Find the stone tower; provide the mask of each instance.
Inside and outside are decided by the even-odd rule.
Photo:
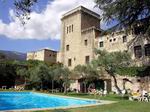
[[[80,6],[64,14],[61,19],[62,24],[61,25],[61,47],[59,57],[59,61],[71,69],[80,64],[81,65],[89,63],[95,56],[94,55],[94,48],[97,47],[97,43],[98,41],[97,37],[99,36],[100,32],[100,16],[96,13],[82,6]]]

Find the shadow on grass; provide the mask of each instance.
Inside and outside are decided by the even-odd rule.
[[[58,109],[51,111],[53,112],[71,112],[68,110],[61,110],[63,109],[57,110]]]
[[[88,96],[90,94],[84,93],[71,93],[67,95],[76,96]]]
[[[114,99],[119,100],[127,100],[129,98],[120,96],[115,96]]]
[[[69,110],[57,109],[53,110],[48,110],[38,111],[34,111],[37,112],[71,112]]]

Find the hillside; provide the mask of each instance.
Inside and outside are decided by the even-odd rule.
[[[20,60],[21,61],[26,60],[26,54],[24,53],[22,53],[14,51],[8,51],[0,50],[0,53],[4,55],[5,55],[5,59],[10,60]]]

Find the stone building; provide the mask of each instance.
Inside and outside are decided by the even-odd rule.
[[[95,57],[94,54],[93,50],[96,46],[95,42],[99,40],[97,38],[101,30],[100,29],[100,16],[94,12],[91,11],[81,6],[80,6],[64,14],[61,19],[62,23],[61,28],[61,46],[59,55],[60,55],[59,61],[71,69],[80,64],[82,65],[83,64],[89,63]]]
[[[100,28],[100,15],[90,10],[85,8],[85,7],[80,6],[64,14],[61,19],[62,22],[61,27],[61,46],[60,51],[58,54],[57,61],[58,61],[64,64],[64,66],[68,67],[71,69],[78,65],[83,65],[87,64],[94,59],[95,59],[96,56],[94,52],[94,48],[97,48],[98,43],[99,39],[99,36],[102,30]],[[73,84],[72,82],[71,87],[73,89],[77,89],[80,91],[82,91],[83,87],[82,79],[78,79],[80,80],[76,80]],[[109,79],[107,78],[104,83],[109,83],[110,81],[110,77]],[[110,89],[112,87],[107,87]],[[110,86],[112,84],[108,85]]]
[[[115,32],[105,35],[99,37],[98,47],[97,48],[101,50],[105,50],[109,52],[121,51],[125,51],[130,53],[131,55],[132,61],[133,59],[133,64],[138,65],[136,66],[146,65],[150,64],[150,57],[149,59],[150,53],[150,42],[147,37],[144,37],[144,35],[140,34],[140,31],[139,34],[135,34],[133,30],[129,31],[131,32],[119,31]]]
[[[57,53],[58,52],[53,50],[47,49],[41,49],[41,50],[29,52],[27,54],[27,60],[36,60],[48,62],[52,63],[56,63]]]
[[[150,44],[148,40],[145,38],[139,38],[144,35],[142,35],[139,31],[139,34],[135,34],[134,30],[128,31],[130,32],[120,31],[114,32],[110,34],[101,35],[102,30],[100,28],[100,15],[92,11],[81,6],[78,7],[64,14],[61,19],[62,24],[61,25],[61,46],[59,54],[56,60],[62,63],[67,67],[71,69],[78,65],[83,65],[88,63],[92,60],[96,58],[96,56],[94,52],[94,48],[105,50],[109,52],[122,51],[126,51],[131,53],[132,58],[135,62],[136,65],[147,64],[149,65],[150,48]],[[115,91],[114,84],[111,78],[107,74],[103,79],[105,88],[109,91],[113,90],[114,91]],[[71,88],[75,88],[81,91],[82,82],[79,81],[81,80],[76,80],[75,83],[72,83]],[[128,77],[118,77],[117,76],[119,87],[123,88],[122,82]],[[128,87],[129,85],[131,90],[133,85],[134,84],[128,84]],[[138,78],[132,78],[128,78],[131,79],[135,81]]]
[[[129,32],[121,31],[119,31],[104,35],[99,37],[98,47],[97,48],[101,50],[105,50],[109,52],[124,51],[129,52],[131,55],[132,60],[133,60],[132,64],[137,66],[141,66],[144,65],[149,66],[150,64],[150,42],[148,38],[142,34],[141,33],[140,31],[137,33],[134,32],[134,30],[130,30]],[[136,90],[144,88],[144,89],[149,90],[150,90],[150,83],[147,82],[150,82],[150,77],[144,78],[137,77],[119,76],[119,74],[116,78],[118,82],[118,86],[122,89],[124,89],[124,85],[123,84],[126,78],[128,80],[126,84],[126,89]],[[114,91],[115,91],[115,89],[113,81],[112,80],[111,86],[111,90]],[[142,85],[145,84],[145,86]]]

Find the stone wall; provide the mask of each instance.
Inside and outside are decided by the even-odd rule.
[[[135,91],[139,90],[143,90],[144,89],[148,91],[150,91],[150,77],[136,77],[122,76],[116,76],[117,82],[118,85],[121,90],[123,90],[124,89],[123,85],[125,84],[123,84],[124,80],[128,80],[130,81],[126,81],[125,86],[125,89],[130,89],[131,90],[135,92]],[[111,78],[112,82],[111,80],[112,84],[112,91],[116,92],[116,89],[114,85],[114,80],[112,79]]]
[[[147,65],[150,64],[150,58],[147,56],[145,56],[145,52],[144,48],[145,44],[146,44],[150,43],[144,36],[145,35],[137,35],[139,36],[133,35],[133,34],[129,32],[130,33],[126,33],[123,31],[119,31],[121,32],[116,32],[109,34],[99,37],[99,41],[97,45],[99,50],[105,50],[109,52],[124,51],[126,51],[130,53],[131,55],[132,61],[133,59],[133,64],[139,66],[144,65],[142,64],[146,65],[145,64]],[[142,57],[139,58],[135,57],[134,51],[134,47],[139,45],[142,46]],[[123,37],[126,36],[126,42],[123,42]],[[103,42],[103,47],[100,47],[100,42]]]
[[[41,51],[31,52],[27,53],[27,60],[35,60],[44,61],[44,51],[42,49]]]
[[[93,27],[100,28],[100,19],[96,18],[97,17],[91,16],[91,15],[84,12],[82,12],[81,15],[81,28],[82,30],[85,29],[89,28],[95,26]]]
[[[56,63],[57,59],[56,61],[57,56],[57,52],[55,51],[45,50],[44,55],[44,61],[54,63]]]

